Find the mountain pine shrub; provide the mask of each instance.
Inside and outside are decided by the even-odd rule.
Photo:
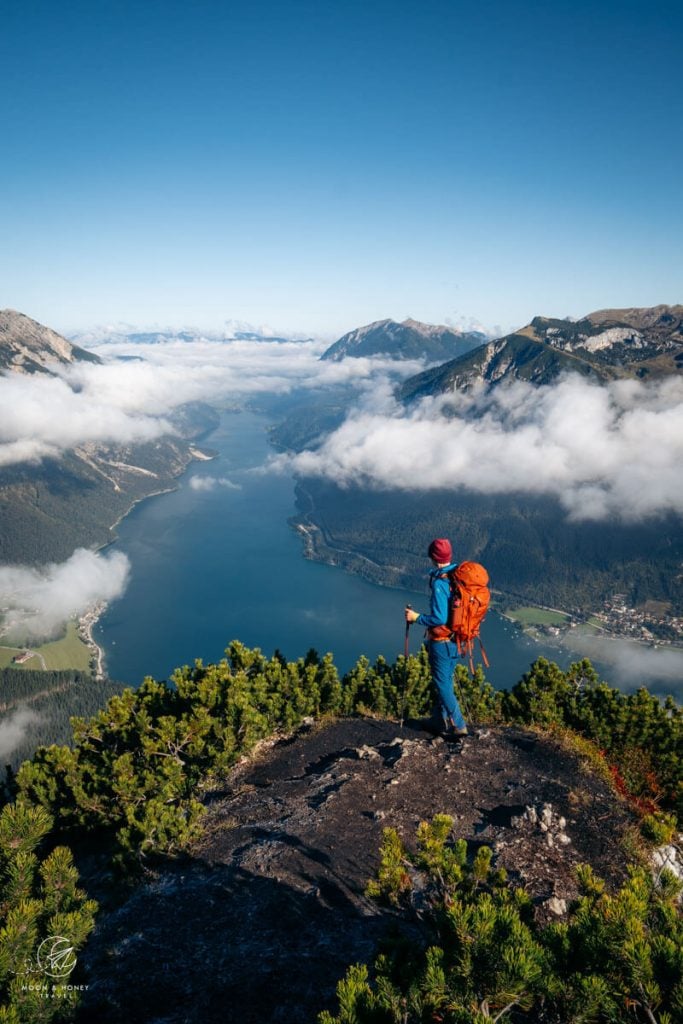
[[[640,827],[642,835],[650,842],[657,846],[669,845],[676,838],[677,826],[676,817],[672,814],[667,814],[660,812],[647,815],[642,819]]]
[[[440,814],[431,822],[419,825],[416,853],[409,853],[395,830],[385,829],[377,879],[367,890],[377,899],[403,911],[408,928],[377,959],[372,969],[360,964],[353,965],[338,986],[338,1014],[321,1013],[319,1024],[478,1024],[502,1020],[551,1024],[623,1024],[626,1020],[646,1024],[681,1024],[683,1020],[683,921],[680,904],[681,885],[671,873],[665,872],[657,885],[644,869],[632,868],[625,884],[613,896],[606,893],[604,884],[587,865],[578,869],[580,894],[564,922],[542,927],[535,922],[530,898],[523,889],[510,885],[504,872],[492,868],[492,850],[481,846],[472,858],[464,841],[450,842],[452,819]],[[422,931],[422,944],[415,942],[416,926]]]
[[[683,814],[683,709],[669,696],[663,702],[643,688],[632,694],[626,694],[598,680],[597,674],[588,660],[575,663],[565,672],[544,658],[538,658],[510,692],[504,690],[501,709],[504,720],[549,728],[556,726],[568,728],[596,744],[611,764],[614,784],[643,813],[652,813],[659,805],[675,812],[680,819]]]

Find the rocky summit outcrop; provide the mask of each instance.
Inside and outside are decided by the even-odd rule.
[[[55,366],[71,364],[78,361],[101,362],[98,356],[73,344],[56,332],[32,319],[24,314],[10,309],[0,310],[0,372],[8,370],[29,374],[38,373],[53,374]]]
[[[384,355],[396,359],[425,359],[430,362],[441,362],[461,356],[485,342],[486,335],[478,331],[465,332],[443,325],[430,325],[409,318],[400,323],[390,319],[380,320],[348,332],[325,351],[321,357],[324,360],[339,361],[347,357],[364,357]]]
[[[585,770],[577,757],[552,740],[516,727],[485,727],[454,745],[433,736],[419,724],[355,718],[305,726],[296,736],[268,742],[204,796],[208,808],[203,837],[183,860],[158,868],[126,898],[109,885],[95,856],[79,865],[83,881],[102,906],[95,931],[80,959],[85,992],[78,1021],[222,1024],[260,1022],[314,1022],[320,1009],[333,1006],[335,985],[350,963],[371,960],[380,942],[397,925],[397,916],[364,896],[365,884],[377,869],[383,828],[391,825],[412,846],[418,823],[443,811],[455,819],[455,836],[466,838],[472,856],[483,843],[493,847],[495,864],[528,889],[540,920],[559,920],[577,891],[574,865],[586,861],[613,887],[624,879],[623,841],[630,815],[605,782]]]

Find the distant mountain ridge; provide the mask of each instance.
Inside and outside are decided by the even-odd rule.
[[[102,362],[98,356],[75,345],[59,334],[22,313],[10,309],[0,310],[0,371],[9,371],[27,374],[40,373],[52,374],[51,364],[66,365],[81,361],[97,363]]]
[[[594,324],[602,324],[606,322],[622,323],[640,329],[646,329],[654,327],[666,328],[668,326],[673,326],[677,320],[679,333],[683,316],[683,305],[668,306],[664,303],[653,307],[633,307],[617,309],[604,309],[589,314],[587,318]]]
[[[404,402],[461,389],[467,390],[480,383],[492,385],[504,380],[517,379],[546,385],[565,372],[575,372],[602,382],[622,378],[649,379],[683,372],[683,305],[605,310],[592,313],[577,321],[555,319],[537,316],[527,326],[502,338],[487,343],[471,352],[425,371],[405,381],[399,390],[399,396]]]
[[[77,332],[72,335],[73,342],[84,346],[128,343],[147,346],[175,342],[193,343],[199,341],[223,342],[246,341],[269,343],[288,343],[302,341],[312,341],[313,339],[298,333],[276,332],[266,326],[255,326],[242,321],[229,320],[221,329],[203,329],[191,326],[181,328],[163,327],[155,328],[135,327],[131,325],[114,325],[110,327],[103,326]]]
[[[425,358],[432,362],[441,362],[461,356],[485,342],[486,334],[478,331],[464,332],[447,326],[426,324],[409,318],[400,323],[390,319],[381,320],[355,329],[341,337],[322,354],[321,359],[335,361],[348,357],[363,357],[383,355],[401,359],[416,359]]]
[[[256,331],[238,330],[231,334],[225,334],[185,330],[176,332],[153,331],[147,332],[133,332],[123,336],[123,340],[136,344],[151,345],[177,341],[192,343],[202,340],[221,341],[225,342],[236,341],[274,342],[285,343],[291,339],[273,335],[260,334]]]

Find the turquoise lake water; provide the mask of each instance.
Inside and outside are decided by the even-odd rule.
[[[379,587],[336,568],[304,559],[301,538],[286,522],[295,511],[293,478],[259,471],[272,453],[267,437],[268,419],[251,411],[223,414],[219,428],[202,442],[221,453],[214,461],[192,464],[179,482],[179,490],[143,501],[119,526],[116,547],[129,557],[132,575],[125,595],[109,607],[94,633],[104,650],[110,677],[137,686],[147,674],[163,680],[179,665],[221,660],[229,642],[235,638],[270,655],[278,647],[289,661],[305,655],[312,646],[321,654],[332,651],[339,671],[347,671],[362,653],[373,659],[380,653],[392,661],[403,649],[405,602],[420,610],[428,609],[427,558],[424,591],[417,593]],[[486,675],[496,687],[511,687],[539,653],[566,666],[571,658],[556,649],[544,648],[525,637],[491,611],[481,632],[492,664]],[[411,650],[418,650],[423,630],[412,627]]]

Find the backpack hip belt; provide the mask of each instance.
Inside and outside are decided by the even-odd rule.
[[[442,626],[429,627],[427,630],[427,636],[430,641],[439,642],[451,641],[454,639],[452,630],[444,625]]]

